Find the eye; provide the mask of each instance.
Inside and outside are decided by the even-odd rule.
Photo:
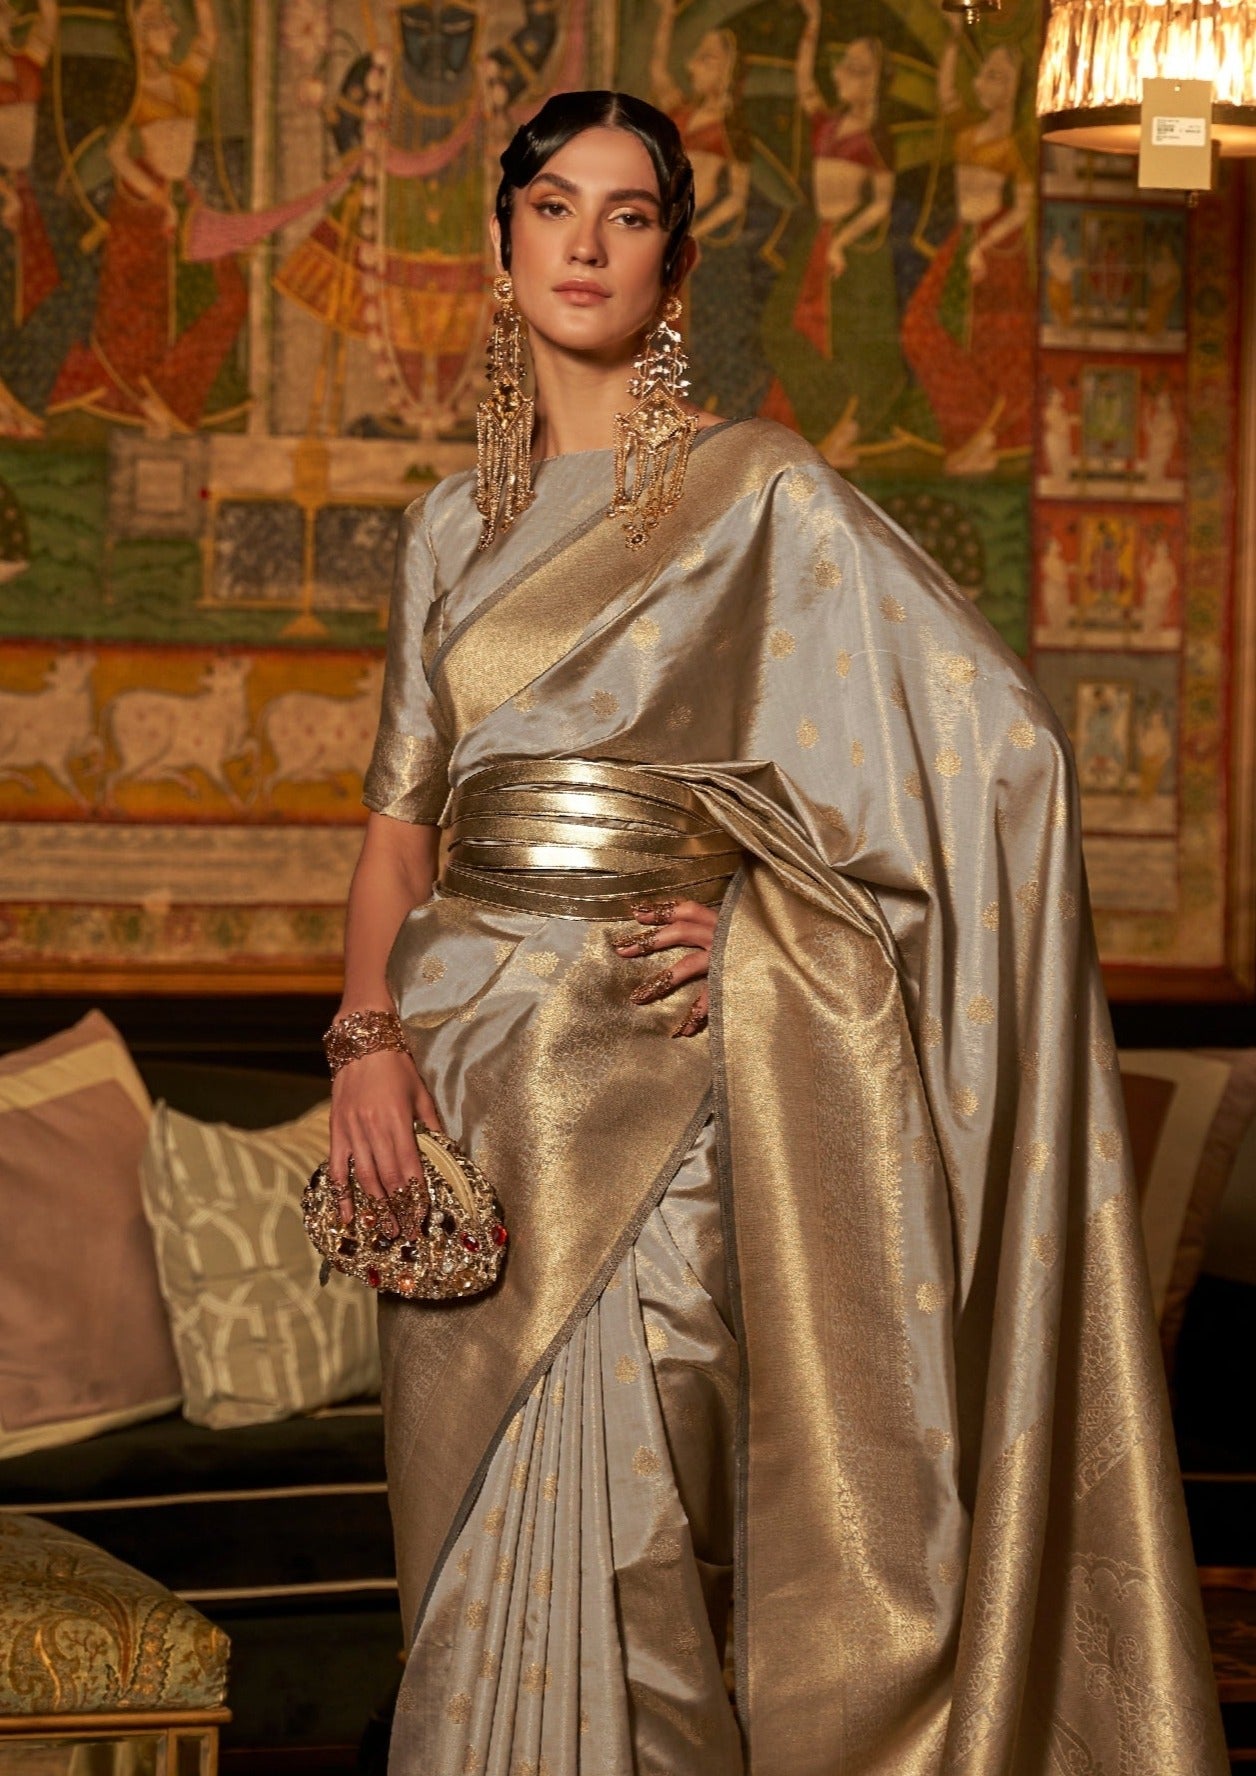
[[[622,223],[631,228],[650,227],[651,219],[642,213],[633,211],[616,212],[610,220]]]
[[[538,214],[555,216],[567,213],[567,207],[563,201],[557,198],[552,197],[541,199],[533,205]]]

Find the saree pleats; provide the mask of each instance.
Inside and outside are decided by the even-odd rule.
[[[391,1768],[436,1776],[594,1776],[731,1776],[742,1768],[739,1733],[721,1674],[732,1568],[732,1438],[738,1379],[737,1346],[718,1304],[725,1293],[713,1125],[708,1124],[592,1308],[580,1321],[506,1429],[461,1532],[440,1572],[404,1675],[394,1731]]]
[[[598,512],[609,452],[541,465],[536,502],[512,530],[499,575],[481,555],[469,479],[453,476],[411,511],[371,805],[415,817],[469,796],[483,767],[579,760],[678,780],[745,855],[715,934],[711,1038],[668,1040],[691,996],[631,1006],[628,992],[675,956],[616,959],[603,923],[557,901],[546,915],[441,893],[403,926],[389,974],[416,1061],[445,1119],[498,1187],[513,1237],[500,1289],[446,1311],[396,1302],[381,1311],[389,1469],[405,1620],[416,1651],[399,1735],[452,1694],[470,1699],[440,1746],[581,1773],[740,1771],[712,1697],[729,1553],[713,1498],[732,1470],[736,1712],[749,1776],[1220,1776],[1226,1759],[1156,1344],[1112,1034],[1087,913],[1078,792],[1067,735],[1021,664],[919,548],[784,428],[750,420],[699,433],[683,497],[634,563]],[[684,1361],[690,1310],[652,1302],[690,1155],[714,1138],[728,1283],[703,1282],[738,1347],[735,1392]],[[471,1523],[498,1506],[517,1525],[503,1601],[467,1591],[458,1560],[483,1553]],[[469,1649],[457,1609],[499,1609],[501,1640]],[[598,1686],[607,1696],[597,1757],[579,1750],[579,1715]],[[545,1482],[578,1466],[580,1509],[555,1515]],[[433,1659],[435,1610],[459,1677],[451,1690]],[[430,1776],[402,1748],[393,1776]],[[641,1335],[613,1317],[635,1295]],[[695,1619],[710,1637],[676,1663]],[[676,1570],[655,1558],[677,1536]],[[579,1432],[562,1416],[578,1393]]]
[[[380,1329],[388,1472],[394,1497],[421,1500],[419,1509],[394,1513],[403,1618],[412,1634],[436,1566],[449,1547],[505,1424],[598,1294],[677,1169],[709,1111],[710,1065],[707,1042],[670,1043],[674,1008],[629,1004],[624,989],[652,972],[649,958],[625,969],[598,926],[523,912],[496,911],[440,894],[409,918],[392,956],[390,977],[416,1060],[449,1130],[474,1130],[474,1152],[503,1202],[510,1230],[509,1281],[487,1295],[410,1314],[400,1299],[381,1300]]]

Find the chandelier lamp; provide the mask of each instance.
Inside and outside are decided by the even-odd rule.
[[[1140,155],[1140,184],[1179,189],[1206,189],[1212,184],[1215,156],[1256,156],[1256,0],[1055,0],[1047,24],[1037,90],[1037,109],[1044,139],[1087,151]]]

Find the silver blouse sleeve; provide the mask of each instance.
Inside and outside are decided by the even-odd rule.
[[[448,795],[447,767],[450,750],[421,659],[422,638],[435,587],[435,559],[430,535],[424,516],[424,498],[408,506],[400,524],[388,629],[386,665],[380,719],[372,757],[364,782],[363,801],[373,812],[417,823],[437,823]]]

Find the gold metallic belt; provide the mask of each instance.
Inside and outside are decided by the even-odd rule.
[[[480,769],[460,784],[452,796],[440,889],[500,906],[586,919],[625,918],[642,903],[682,897],[710,904],[719,902],[740,861],[741,850],[711,819],[688,786],[635,766],[573,759],[509,762]]]

